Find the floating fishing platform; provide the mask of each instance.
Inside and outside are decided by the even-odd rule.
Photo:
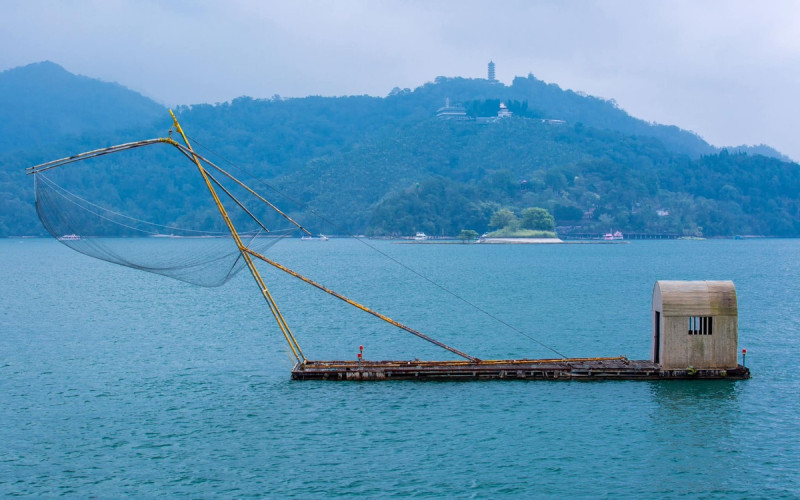
[[[648,360],[630,360],[624,357],[607,358],[544,359],[536,360],[498,360],[475,363],[458,361],[310,361],[296,364],[292,371],[293,380],[369,381],[398,380],[442,381],[503,380],[642,380],[750,379],[750,369],[740,365],[732,369],[664,369],[658,364]]]
[[[88,152],[30,167],[26,170],[36,178],[48,170],[76,162],[142,147],[166,144],[176,149],[196,166],[236,246],[235,262],[243,261],[250,272],[296,361],[290,376],[296,380],[376,381],[381,380],[582,380],[747,379],[751,373],[745,366],[746,350],[742,350],[742,364],[738,363],[738,316],[736,292],[732,281],[657,281],[653,291],[651,359],[634,361],[624,357],[569,358],[528,336],[561,357],[557,359],[484,360],[463,352],[340,294],[298,273],[254,250],[241,237],[221,200],[222,194],[239,216],[247,215],[265,235],[271,232],[224,184],[242,189],[245,195],[268,207],[309,238],[311,232],[230,173],[195,152],[172,111],[173,127],[184,141],[183,146],[169,136],[119,145]],[[307,359],[256,266],[256,261],[265,263],[383,321],[463,358],[455,361],[366,361],[359,351],[356,360],[316,361]],[[224,282],[232,271],[216,282],[192,277],[189,272],[196,269],[202,272],[210,265],[226,269],[220,256],[210,256],[206,259],[193,258],[190,264],[164,266],[131,260],[109,251],[102,253],[99,245],[86,245],[81,235],[95,236],[96,229],[115,220],[98,212],[100,205],[92,204],[80,217],[60,216],[54,207],[77,207],[83,199],[70,194],[43,176],[41,184],[34,181],[37,212],[45,228],[63,244],[93,257],[205,286],[215,286]],[[102,219],[99,226],[75,226],[88,220],[93,216]],[[524,335],[521,331],[478,308],[486,314]],[[127,216],[122,224],[130,230],[132,218]],[[56,196],[65,197],[66,201],[60,205],[54,202]]]
[[[291,372],[294,380],[326,380],[359,381],[388,380],[649,380],[750,379],[750,370],[744,366],[746,350],[742,350],[742,364],[738,364],[738,311],[735,287],[731,281],[657,281],[653,290],[652,315],[652,355],[650,360],[629,360],[626,356],[610,357],[501,360],[482,360],[471,357],[465,361],[365,361],[360,352],[356,361],[308,361],[297,363]]]

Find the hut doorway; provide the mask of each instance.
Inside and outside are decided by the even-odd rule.
[[[656,363],[660,363],[660,340],[661,312],[659,311],[655,311],[655,318],[654,337],[653,341],[654,351],[653,361]]]

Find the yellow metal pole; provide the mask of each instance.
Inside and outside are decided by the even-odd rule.
[[[480,364],[481,360],[436,340],[422,333],[392,319],[344,296],[268,258],[248,248],[241,250],[271,265],[276,268],[313,286],[353,306],[378,318],[396,327],[404,330],[473,362]]]
[[[158,143],[166,143],[175,146],[178,150],[183,152],[180,145],[171,139],[167,138],[157,138],[118,145],[106,148],[86,152],[26,168],[26,174],[34,174],[38,173],[71,163],[82,161],[87,159],[141,147],[147,146]]]
[[[215,185],[221,189],[229,198],[237,204],[237,206],[250,216],[250,218],[254,221],[267,233],[271,232],[251,211],[247,208],[227,189],[215,178],[211,173],[204,169],[209,178],[213,181]]]
[[[215,203],[225,222],[239,250],[269,307],[294,355],[298,362],[306,362],[305,357],[289,327],[266,286],[250,255],[250,251],[242,242],[226,210],[222,204],[205,170],[200,163],[178,121],[174,113],[170,110],[176,130],[180,133],[188,149],[192,155],[192,159],[198,168],[213,198]]]
[[[204,161],[224,175],[229,178],[272,209],[287,220],[304,232],[309,236],[313,236],[308,230],[282,211],[276,206],[263,197],[241,181],[228,172],[207,159],[203,158]],[[198,156],[202,158],[199,154]]]

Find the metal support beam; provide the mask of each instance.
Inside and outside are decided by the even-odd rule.
[[[481,363],[480,359],[476,358],[434,339],[424,334],[371,309],[344,296],[268,258],[248,248],[244,248],[243,251],[253,256],[292,276],[301,280],[347,303],[388,323],[458,355],[475,363]]]
[[[207,173],[200,163],[198,156],[194,152],[174,113],[170,110],[176,129],[181,135],[192,158],[205,182],[211,194],[218,209],[253,277],[256,282],[292,352],[298,362],[305,362],[306,359],[287,323],[267,288],[250,255],[249,250],[242,242],[226,210],[222,204]]]

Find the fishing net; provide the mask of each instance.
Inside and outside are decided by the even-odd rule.
[[[34,176],[36,210],[45,229],[61,243],[83,254],[109,262],[203,286],[220,286],[246,266],[245,256],[259,259],[355,307],[399,328],[472,361],[479,360],[353,301],[266,257],[266,250],[283,238],[299,230],[311,237],[311,232],[240,180],[202,156],[167,137],[112,146],[29,167],[27,171]],[[306,360],[289,327],[270,294],[262,291],[298,363]],[[160,144],[171,148],[150,148]],[[222,211],[229,215],[223,220]]]
[[[138,151],[101,158],[93,158],[60,170],[34,173],[36,211],[45,229],[61,243],[85,255],[124,266],[169,277],[201,286],[212,287],[224,284],[246,265],[237,245],[224,223],[196,166],[179,155],[177,160],[163,151],[155,153]],[[246,247],[263,254],[270,247],[296,230],[294,226],[267,230],[263,223],[253,218],[255,211],[275,223],[275,218],[261,209],[231,202],[234,188],[222,188],[220,196]],[[161,182],[154,182],[152,164]]]

